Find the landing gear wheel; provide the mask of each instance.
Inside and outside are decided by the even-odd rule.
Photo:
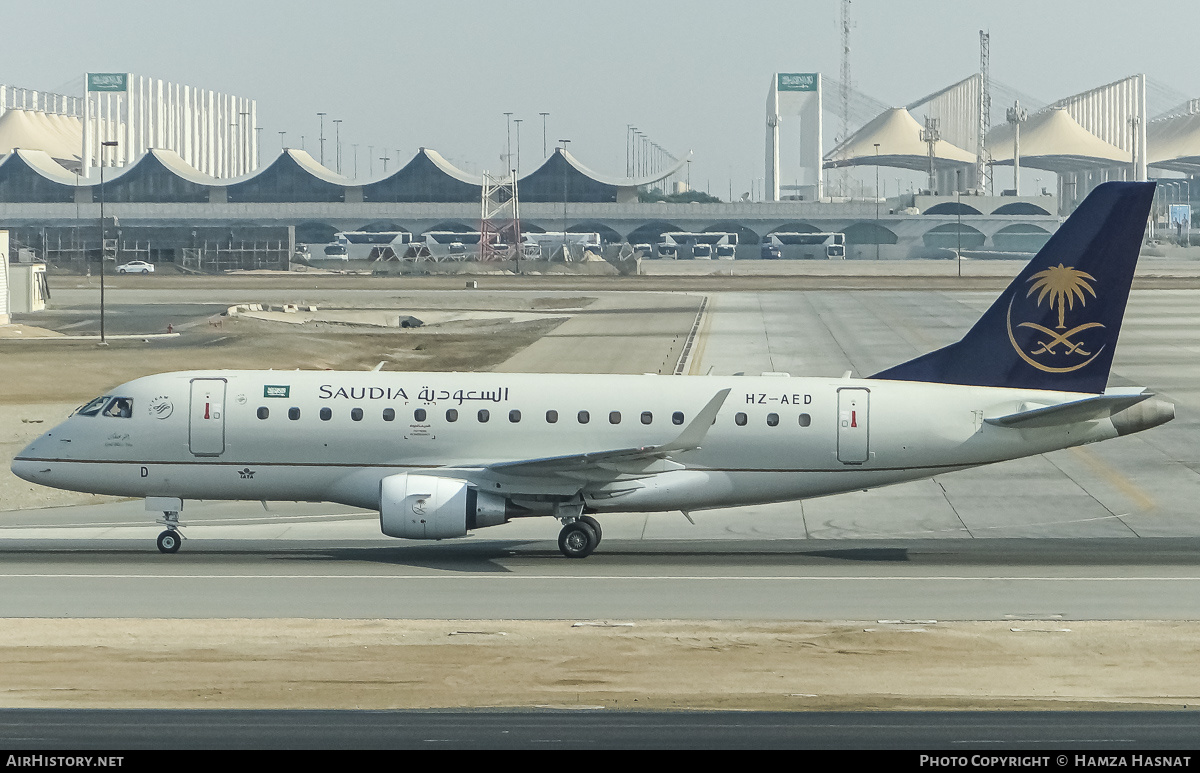
[[[599,538],[596,532],[589,524],[582,520],[576,520],[564,526],[559,536],[559,544],[561,552],[568,558],[583,558],[591,554],[598,544]]]
[[[181,543],[181,538],[178,532],[171,530],[161,532],[157,539],[158,550],[164,553],[175,553],[180,549]]]
[[[580,516],[578,520],[589,525],[595,533],[597,545],[603,538],[602,529],[599,522],[591,516],[585,515],[584,516]]]

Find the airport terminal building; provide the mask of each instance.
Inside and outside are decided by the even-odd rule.
[[[736,258],[763,257],[775,234],[837,234],[847,259],[1015,256],[1035,252],[1091,188],[1107,179],[1146,179],[1149,169],[1189,177],[1200,165],[1200,100],[1148,120],[1145,76],[1134,76],[999,122],[985,113],[982,80],[974,75],[906,106],[885,109],[821,157],[820,134],[810,124],[820,122],[823,75],[776,73],[768,106],[768,177],[775,182],[765,201],[678,203],[642,201],[639,193],[675,175],[688,159],[643,177],[606,175],[590,169],[561,147],[515,183],[521,232],[595,232],[606,245],[659,245],[669,233],[736,234]],[[365,181],[345,177],[325,167],[303,150],[289,149],[260,164],[254,102],[129,75],[121,95],[90,94],[84,99],[0,87],[0,227],[11,231],[15,253],[62,265],[98,259],[102,208],[108,249],[120,260],[140,259],[210,270],[287,267],[299,244],[327,244],[340,232],[479,232],[488,180],[459,169],[435,150],[423,148],[396,170]],[[862,165],[929,172],[925,189],[887,198],[835,189],[834,176]],[[810,125],[802,134],[808,186],[779,186],[779,125],[793,116]],[[1027,197],[995,188],[992,172],[1007,165],[1042,170],[1055,187]]]

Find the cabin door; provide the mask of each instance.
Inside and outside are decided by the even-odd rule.
[[[225,413],[224,409],[226,385],[225,379],[199,378],[191,381],[189,424],[189,444],[191,452],[198,456],[219,456],[225,450]]]
[[[861,464],[869,460],[869,390],[860,388],[844,388],[838,390],[838,433],[837,454],[839,461],[848,464]]]

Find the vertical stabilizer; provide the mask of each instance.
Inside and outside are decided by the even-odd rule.
[[[1100,393],[1105,389],[1154,192],[1154,183],[1109,182],[1096,187],[972,328],[959,342],[871,376],[880,379]]]

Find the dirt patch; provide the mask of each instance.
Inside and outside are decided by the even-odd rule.
[[[91,342],[0,341],[0,462],[0,511],[110,501],[110,497],[50,489],[18,479],[9,471],[9,461],[29,442],[67,417],[74,408],[122,383],[150,374],[193,369],[309,369],[368,370],[383,362],[385,371],[487,371],[560,325],[562,318],[480,325],[456,333],[394,328],[386,329],[330,324],[295,326],[227,316],[195,326],[176,339],[113,339],[106,348]]]
[[[612,708],[793,710],[882,709],[1176,708],[1200,702],[1200,679],[1194,671],[1199,623],[1055,622],[886,625],[882,624],[643,621],[630,624],[575,624],[570,621],[255,620],[23,620],[0,620],[0,706],[15,707],[126,708],[281,708],[378,709],[456,707],[599,706]]]

